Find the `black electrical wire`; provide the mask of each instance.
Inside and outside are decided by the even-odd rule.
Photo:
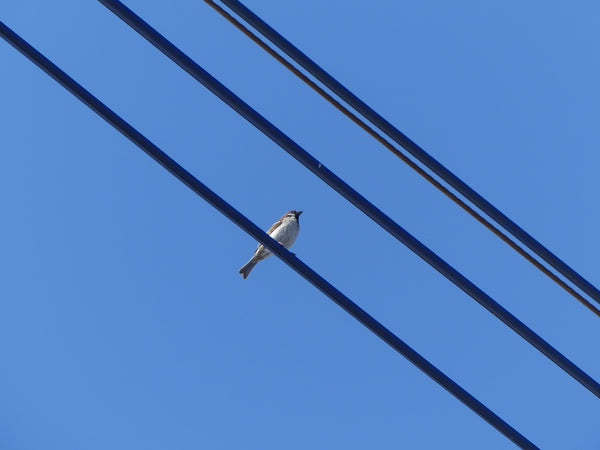
[[[433,157],[360,99],[249,9],[237,0],[220,0],[228,7],[282,51],[368,120],[456,190],[507,231],[597,302],[600,303],[600,291],[573,269],[479,194]]]
[[[385,342],[490,424],[522,449],[538,449],[535,445],[429,362],[409,346],[294,255],[274,240],[252,222],[206,186],[134,128],[10,29],[0,21],[0,35],[9,43],[126,137],[203,199],[254,238],[260,242],[292,268]]]
[[[118,0],[98,0],[105,6],[203,85],[287,152],[369,217],[451,281],[561,368],[600,399],[600,385],[592,378],[479,288],[390,218],[311,155],[207,72],[148,24]]]
[[[492,232],[538,269],[596,315],[600,318],[600,310],[590,302],[581,294],[560,278],[531,254],[465,202],[458,196],[406,155],[399,150],[383,136],[349,110],[341,103],[262,40],[219,5],[212,0],[203,0],[210,6],[278,61],[341,112],[385,147],[445,195],[457,204],[469,214]]]

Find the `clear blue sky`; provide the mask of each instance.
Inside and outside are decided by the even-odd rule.
[[[9,450],[120,449],[508,449],[511,443],[275,258],[262,262],[244,282],[236,271],[253,253],[256,243],[184,186],[2,40],[0,47],[2,252],[0,294],[0,448]],[[598,287],[598,192],[600,89],[600,7],[597,2],[362,1],[246,1],[247,5],[423,147]],[[265,230],[287,209],[305,210],[294,252],[541,448],[554,449],[599,449],[600,401],[339,196],[100,5],[77,0],[3,0],[0,19]],[[595,378],[600,380],[600,321],[286,71],[200,0],[170,2],[127,0],[128,5],[255,108]]]

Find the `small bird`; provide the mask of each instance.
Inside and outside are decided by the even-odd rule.
[[[289,249],[295,241],[298,235],[299,229],[299,217],[303,211],[290,210],[286,213],[277,221],[271,226],[267,233],[269,235],[287,249]],[[250,272],[258,262],[272,255],[270,251],[261,244],[259,244],[252,257],[238,272],[243,275],[243,280],[247,278]]]

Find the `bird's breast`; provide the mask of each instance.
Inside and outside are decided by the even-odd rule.
[[[298,235],[299,230],[299,226],[297,221],[290,221],[283,224],[273,231],[271,237],[277,241],[286,248],[290,248],[295,241]]]

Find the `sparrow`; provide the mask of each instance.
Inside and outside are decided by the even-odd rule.
[[[266,233],[287,249],[289,249],[295,241],[298,235],[299,229],[299,217],[303,211],[290,210],[286,213],[277,221],[273,224]],[[272,255],[271,251],[264,247],[263,244],[259,244],[252,257],[238,272],[243,275],[243,280],[247,278],[250,272],[258,262]]]

